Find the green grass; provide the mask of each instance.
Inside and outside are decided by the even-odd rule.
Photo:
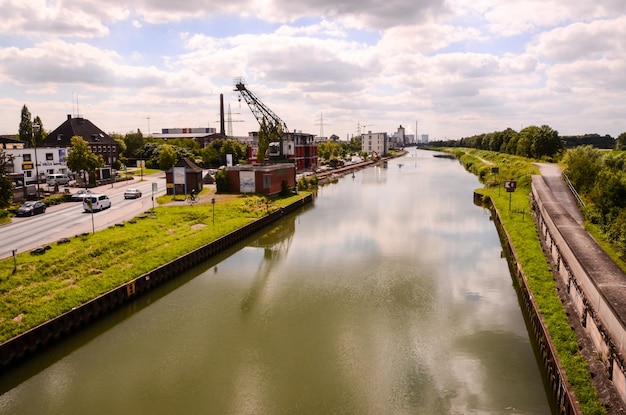
[[[531,176],[538,173],[537,167],[532,164],[532,160],[493,152],[466,149],[460,150],[452,150],[459,157],[462,164],[471,172],[478,175],[485,187],[476,191],[490,197],[501,214],[503,224],[509,235],[521,266],[528,279],[529,286],[558,354],[562,366],[584,414],[606,414],[605,409],[600,402],[597,393],[592,384],[587,363],[579,350],[577,337],[570,325],[559,297],[549,264],[542,250],[530,209]],[[517,179],[517,190],[508,194],[502,187],[503,180]],[[501,170],[498,175],[492,174],[491,169],[496,166]]]
[[[17,255],[17,267],[14,274],[14,259],[10,258],[0,261],[0,343],[86,302],[157,267],[212,241],[267,214],[266,198],[255,196],[240,196],[219,203],[172,206],[161,206],[124,223],[124,226],[114,226],[94,234],[78,235],[65,244],[52,244],[50,249],[40,257],[24,253]],[[278,209],[304,197],[308,193],[302,192],[298,195],[271,200],[268,210]],[[213,208],[216,219],[213,223]]]

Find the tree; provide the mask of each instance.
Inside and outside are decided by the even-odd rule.
[[[226,164],[226,154],[232,154],[235,161],[236,160],[245,160],[247,157],[247,146],[238,142],[238,141],[231,139],[223,139],[219,140],[216,140],[212,142],[200,151],[204,166],[218,167]]]
[[[33,131],[32,127],[31,114],[26,105],[24,103],[21,113],[21,120],[19,126],[19,139],[24,142],[32,143]]]
[[[118,170],[124,165],[128,162],[127,158],[123,155],[126,153],[126,144],[124,140],[124,137],[119,134],[110,134],[110,137],[114,139],[117,142],[119,150],[118,156],[115,162],[113,167]]]
[[[8,166],[12,163],[13,157],[0,148],[0,208],[7,208],[10,204],[13,198],[13,181],[10,176],[8,170]]]
[[[138,129],[136,133],[127,133],[124,138],[124,141],[126,145],[124,155],[127,158],[135,158],[140,156],[140,152],[144,145],[145,144],[144,139],[142,132]]]
[[[616,142],[616,150],[626,150],[626,132],[623,132],[617,137]]]
[[[349,151],[347,143],[343,142],[326,141],[318,143],[318,156],[322,159],[328,161],[339,158],[345,158]]]
[[[563,163],[567,166],[565,172],[576,189],[579,193],[583,194],[591,190],[594,186],[598,175],[602,168],[602,157],[601,152],[590,145],[576,147],[576,148],[567,151],[563,159]]]
[[[264,119],[261,124],[258,136],[257,144],[258,148],[257,155],[257,161],[260,163],[264,163],[267,152],[269,148],[269,144],[271,139],[269,129]]]
[[[33,136],[35,141],[34,143],[36,147],[46,136],[47,135],[44,129],[43,123],[42,122],[39,116],[37,115],[34,119],[32,124],[33,132]]]
[[[158,165],[162,170],[166,170],[170,168],[176,164],[178,160],[178,158],[175,148],[167,144],[163,144],[161,148],[158,158]]]
[[[104,167],[104,160],[101,155],[95,155],[91,150],[88,143],[81,136],[73,136],[71,139],[71,149],[66,159],[68,168],[75,172],[83,172],[83,178],[85,179],[85,174],[89,172],[90,183],[95,185],[95,172],[97,168]],[[85,180],[85,186],[87,186],[87,181]]]
[[[225,139],[222,146],[221,157],[224,162],[226,161],[226,154],[232,154],[235,161],[247,159],[247,146],[233,139]]]
[[[534,127],[533,141],[531,147],[531,152],[533,157],[539,159],[543,157],[555,157],[564,150],[564,145],[562,140],[561,140],[557,131],[546,125],[542,125],[541,127]]]
[[[353,152],[358,153],[362,151],[362,143],[361,136],[352,136],[348,144],[348,149],[352,151]]]
[[[599,172],[595,187],[589,194],[590,199],[597,209],[601,214],[603,223],[607,224],[614,221],[622,210],[626,207],[626,173],[622,171],[613,171],[608,169],[604,169]]]
[[[505,141],[502,146],[505,147],[504,153],[515,155],[517,153],[517,147],[519,139],[519,133],[509,128],[505,132]]]
[[[515,154],[523,157],[530,158],[531,156],[531,149],[532,143],[531,139],[530,134],[523,134],[520,132],[519,138],[517,142],[517,146]]]

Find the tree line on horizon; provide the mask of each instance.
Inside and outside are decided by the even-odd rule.
[[[626,132],[621,133],[616,139],[609,135],[602,136],[596,133],[570,136],[560,136],[557,131],[546,125],[539,127],[533,126],[526,127],[518,132],[510,128],[500,131],[484,133],[455,140],[438,140],[428,143],[432,147],[466,147],[492,151],[531,158],[554,160],[567,149],[588,145],[598,149],[605,149],[626,150]]]

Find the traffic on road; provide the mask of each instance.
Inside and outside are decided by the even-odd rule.
[[[145,176],[143,181],[137,180],[106,185],[91,189],[89,193],[81,193],[83,197],[58,205],[48,207],[44,214],[12,218],[11,223],[0,226],[0,259],[44,245],[50,244],[60,239],[100,230],[133,217],[153,207],[154,202],[153,198],[165,193],[165,180],[163,174],[152,176]],[[84,207],[84,197],[92,197],[95,195],[105,195],[109,201],[110,207],[94,214]],[[130,188],[135,189],[143,196],[131,199],[125,198],[125,192]],[[156,184],[157,191],[153,193],[153,184]]]

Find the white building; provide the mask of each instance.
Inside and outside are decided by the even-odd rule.
[[[427,134],[423,134],[422,133],[420,142],[423,144],[427,144],[429,141],[429,135]]]
[[[33,148],[6,149],[5,152],[14,159],[8,167],[8,173],[18,176],[24,174],[24,180],[26,184],[33,184],[37,182],[36,177],[38,172],[41,182],[43,182],[48,174],[68,174],[70,173],[66,163],[66,158],[68,153],[68,149],[64,147],[39,147]]]
[[[407,135],[406,137],[404,126],[400,125],[397,131],[392,134],[389,138],[389,147],[395,148],[399,148],[404,147],[407,143]]]
[[[361,134],[361,150],[365,152],[369,155],[382,156],[388,154],[389,144],[388,136],[386,132],[382,133],[373,133],[370,131],[365,134]]]

